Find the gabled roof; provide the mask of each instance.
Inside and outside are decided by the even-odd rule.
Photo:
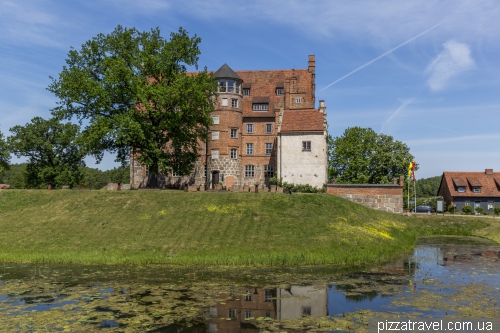
[[[500,172],[492,172],[488,174],[485,172],[453,172],[445,171],[443,174],[440,186],[438,193],[441,193],[443,185],[447,187],[452,197],[500,197]],[[480,187],[481,189],[480,193],[473,193],[473,187]],[[458,193],[457,189],[459,187],[465,187],[467,191]]]
[[[325,129],[325,123],[324,114],[320,111],[311,109],[309,110],[284,110],[281,128],[281,133],[313,132],[318,132],[322,133]]]
[[[219,78],[224,78],[242,80],[226,63],[220,67],[214,74],[214,77]]]

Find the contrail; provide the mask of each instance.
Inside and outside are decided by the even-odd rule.
[[[352,71],[321,89],[320,92],[324,90],[342,80],[353,74],[358,71],[366,67],[376,61],[389,54],[403,46],[434,29],[443,23],[441,22],[415,36],[399,45],[390,50],[375,58],[361,66]]]

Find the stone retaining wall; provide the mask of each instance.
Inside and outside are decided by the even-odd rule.
[[[403,213],[403,189],[404,179],[400,178],[400,184],[396,184],[395,180],[393,184],[327,184],[327,193],[339,196],[349,200],[374,209],[400,214]]]

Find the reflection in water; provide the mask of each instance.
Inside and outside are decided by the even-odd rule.
[[[310,318],[326,318],[321,322],[314,322],[315,327],[326,326],[360,310],[381,313],[415,314],[419,316],[462,315],[500,316],[498,311],[491,311],[500,301],[498,283],[500,246],[477,240],[471,245],[461,243],[460,238],[453,243],[444,242],[437,238],[425,238],[420,241],[412,255],[385,265],[362,269],[354,273],[326,277],[313,272],[292,275],[293,270],[273,274],[272,270],[249,272],[232,276],[226,271],[201,272],[195,269],[174,271],[161,269],[140,277],[140,269],[128,268],[129,276],[121,271],[113,281],[105,270],[72,267],[65,270],[47,267],[38,270],[35,276],[29,274],[30,265],[4,265],[0,270],[0,303],[0,315],[4,319],[0,327],[22,331],[27,326],[34,331],[38,322],[52,322],[51,330],[70,328],[74,331],[86,331],[125,328],[161,332],[259,332],[272,326],[276,330],[286,327],[288,331],[304,331],[311,327]],[[342,326],[347,331],[353,330],[348,326]]]

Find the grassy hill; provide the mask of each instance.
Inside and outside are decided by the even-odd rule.
[[[412,249],[418,234],[447,234],[470,235],[492,227],[485,219],[442,217],[408,217],[376,211],[334,196],[325,194],[298,194],[288,195],[265,193],[187,193],[180,191],[90,191],[2,190],[0,194],[0,261],[103,263],[158,263],[248,265],[345,264],[363,263],[383,260]]]

